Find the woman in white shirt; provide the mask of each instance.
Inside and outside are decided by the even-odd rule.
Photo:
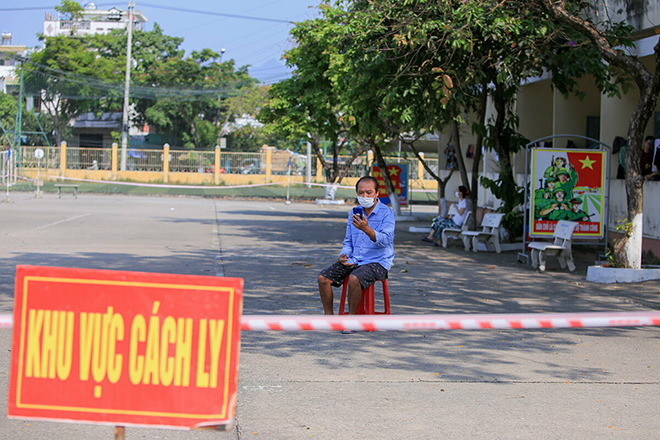
[[[432,232],[426,237],[421,240],[429,243],[434,246],[439,246],[439,242],[443,229],[448,228],[460,228],[465,220],[467,209],[467,202],[466,198],[469,192],[465,186],[461,185],[458,189],[458,192],[455,193],[459,200],[457,206],[457,213],[450,218],[449,216],[445,217],[438,216],[432,220]]]

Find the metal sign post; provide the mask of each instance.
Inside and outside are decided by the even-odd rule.
[[[534,197],[533,182],[530,182],[530,149],[534,149],[537,144],[544,141],[556,138],[584,139],[593,142],[599,146],[594,149],[600,151],[611,152],[611,147],[599,140],[579,135],[563,134],[550,136],[537,139],[529,143],[525,147],[525,179],[524,204],[523,241],[522,250],[518,255],[518,261],[523,263],[523,258],[529,265],[529,255],[527,255],[527,244],[531,241],[532,237],[530,236],[528,241],[528,228],[531,233],[531,215],[530,211],[532,208],[531,198]],[[596,243],[607,248],[609,227],[608,229],[609,217],[610,185],[610,168],[608,163],[603,165],[605,173],[604,182],[604,199],[601,208],[603,215],[604,243]],[[593,242],[573,242],[573,244],[589,244],[593,245]],[[531,184],[533,188],[527,188]],[[608,153],[607,158],[611,157]]]
[[[37,148],[34,152],[35,159],[36,157],[37,159],[37,175],[35,184],[36,186],[36,191],[35,198],[37,198],[41,197],[40,190],[41,185],[42,187],[42,183],[40,179],[40,161],[44,156],[44,152],[41,148]]]

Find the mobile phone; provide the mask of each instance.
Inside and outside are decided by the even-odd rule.
[[[364,217],[364,212],[362,206],[358,206],[353,208],[352,212],[354,215],[356,214],[362,218]]]

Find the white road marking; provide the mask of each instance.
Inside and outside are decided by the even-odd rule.
[[[37,227],[37,228],[34,229],[43,229],[73,220],[91,215],[91,213],[86,213],[88,214],[84,214],[55,222],[53,223]]]

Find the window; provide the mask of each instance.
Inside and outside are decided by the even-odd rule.
[[[600,140],[600,116],[587,116],[587,125],[586,136],[593,139]],[[587,141],[587,148],[598,148],[598,144],[592,141]]]

